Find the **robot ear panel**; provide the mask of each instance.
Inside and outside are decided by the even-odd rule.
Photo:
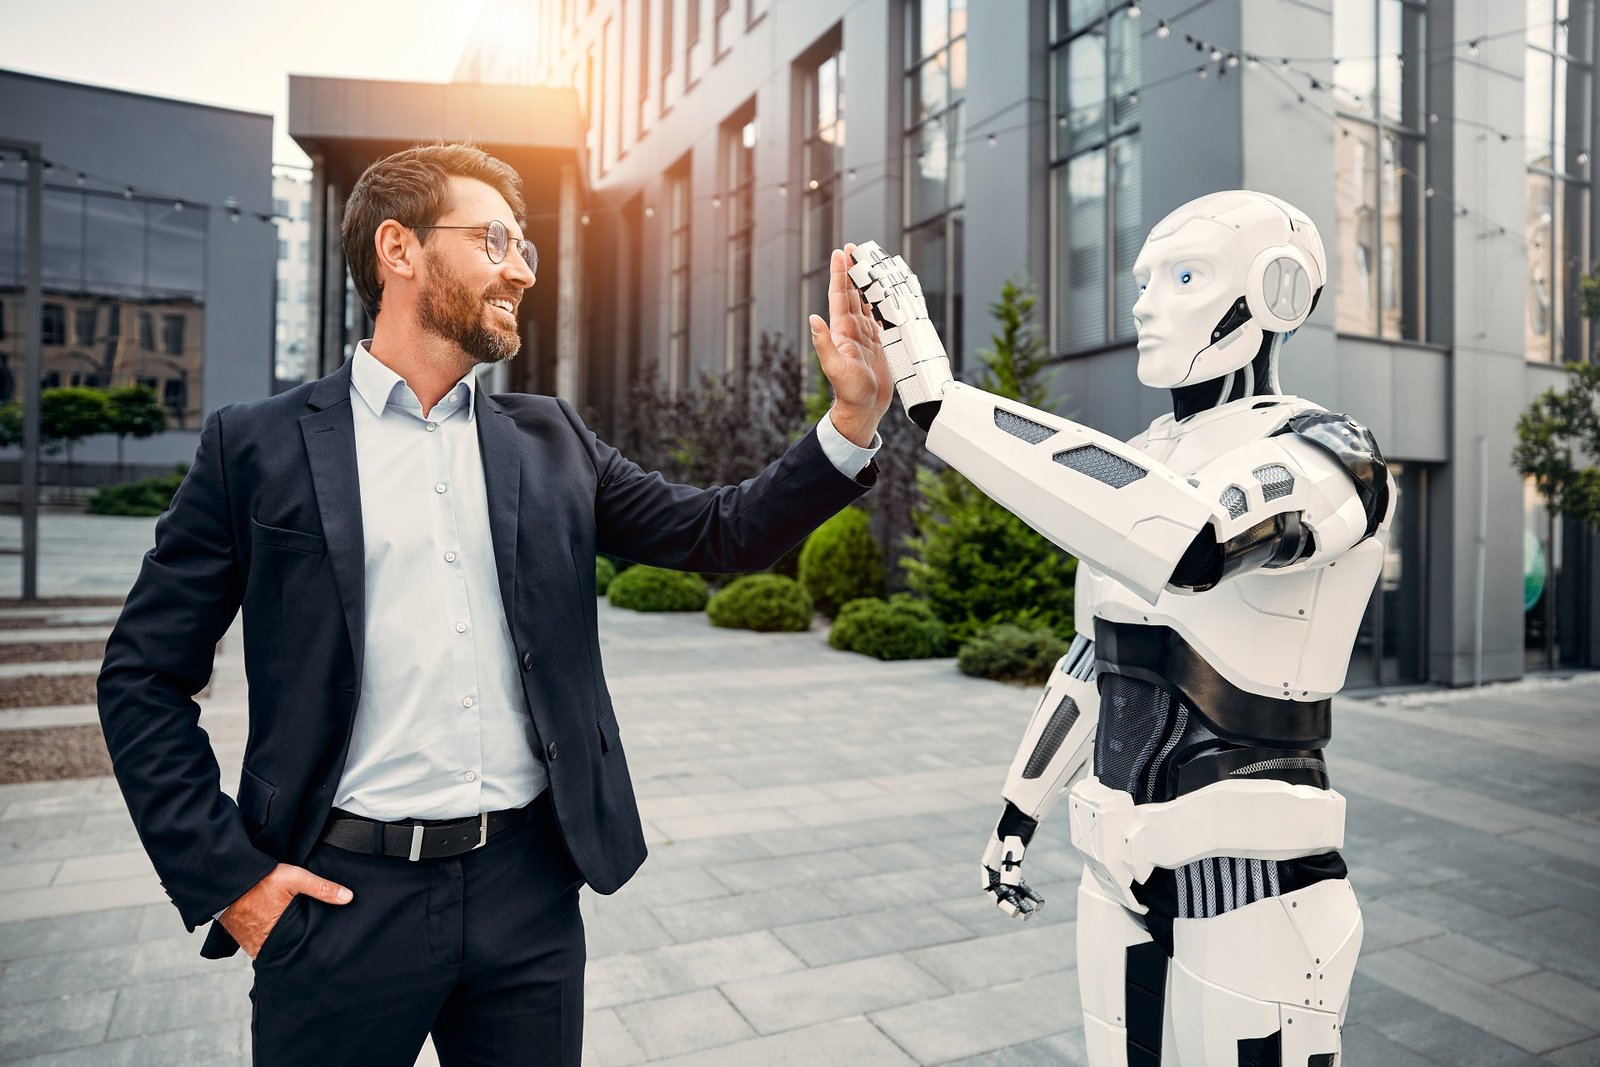
[[[1299,250],[1289,245],[1278,245],[1262,250],[1252,262],[1246,278],[1245,295],[1252,318],[1266,331],[1282,333],[1297,329],[1309,315],[1313,304],[1314,288],[1305,258]]]

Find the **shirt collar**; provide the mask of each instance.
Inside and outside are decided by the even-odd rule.
[[[392,403],[415,409],[420,417],[420,403],[402,377],[372,354],[369,349],[370,339],[359,341],[352,359],[351,387],[377,416],[382,417],[388,405]],[[465,388],[465,414],[469,421],[474,417],[477,374],[470,371],[453,388],[451,392]],[[449,392],[439,403],[448,403]]]

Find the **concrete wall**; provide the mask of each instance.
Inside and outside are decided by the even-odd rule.
[[[253,213],[271,214],[271,117],[0,71],[0,136],[39,143],[44,157],[61,167],[44,182],[76,188],[66,176],[75,170],[115,180],[109,185],[91,177],[87,188],[102,189],[132,186],[142,195],[168,196],[185,201],[188,209],[206,210],[203,410],[208,413],[220,405],[270,396],[273,355],[276,231],[271,223],[259,221]],[[192,460],[199,434],[197,428],[126,443],[129,463],[168,464]],[[92,438],[75,450],[79,463],[115,462],[115,439]],[[222,206],[229,196],[236,199],[244,215],[234,224]]]

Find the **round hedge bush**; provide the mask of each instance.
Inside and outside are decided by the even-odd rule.
[[[961,646],[958,655],[958,667],[964,674],[1001,681],[1041,684],[1046,682],[1056,663],[1068,650],[1068,644],[1049,629],[1027,629],[1011,624],[999,624],[985,629]]]
[[[708,595],[706,584],[698,575],[645,566],[632,566],[611,580],[607,594],[610,603],[616,607],[645,612],[698,611],[706,606]]]
[[[804,588],[796,580],[777,574],[754,574],[735,579],[712,597],[706,609],[710,622],[716,627],[745,629],[764,632],[801,632],[809,629],[813,615],[813,602]]]
[[[597,596],[603,597],[607,595],[610,584],[617,575],[617,569],[614,563],[608,558],[604,556],[596,556],[596,584]]]
[[[834,618],[844,603],[859,598],[881,598],[886,591],[883,551],[870,531],[869,516],[859,508],[847,507],[823,523],[805,542],[799,557],[799,580],[813,599],[817,611],[830,618]]]
[[[948,654],[945,627],[933,615],[926,603],[902,594],[897,594],[888,601],[876,598],[860,598],[849,601],[841,607],[829,634],[829,643],[832,647],[871,656],[883,660],[898,660],[936,658]]]

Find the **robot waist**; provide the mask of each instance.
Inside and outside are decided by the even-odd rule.
[[[1272,748],[1317,749],[1331,741],[1331,699],[1303,702],[1246,692],[1225,678],[1176,632],[1167,626],[1119,623],[1098,617],[1095,621],[1096,670],[1102,675],[1120,674],[1171,690],[1200,715],[1218,736],[1239,743]]]

